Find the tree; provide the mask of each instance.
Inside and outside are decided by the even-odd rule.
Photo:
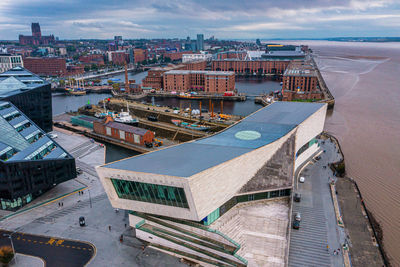
[[[84,71],[86,72],[90,71],[90,67],[88,66],[84,66]]]
[[[9,246],[3,246],[1,247],[0,248],[0,262],[4,265],[2,266],[7,266],[11,261],[13,259],[14,255],[13,249]]]
[[[172,61],[170,57],[164,57],[164,62],[168,63]]]
[[[114,83],[112,86],[114,90],[119,90],[120,88],[120,84],[118,83]]]

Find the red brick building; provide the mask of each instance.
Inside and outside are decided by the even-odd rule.
[[[55,40],[54,35],[44,36],[41,35],[41,31],[39,23],[32,23],[31,28],[32,32],[32,36],[29,36],[19,35],[19,43],[22,45],[36,45],[34,46],[42,45],[46,45],[50,44],[55,43]]]
[[[95,133],[103,135],[108,136],[115,139],[121,140],[127,143],[138,145],[145,146],[146,143],[152,143],[155,137],[154,132],[144,129],[124,124],[111,121],[107,118],[106,122],[96,121],[93,122],[93,129]]]
[[[24,65],[25,68],[34,73],[39,75],[46,76],[63,76],[67,73],[66,64],[66,60],[63,58],[44,58],[32,57],[28,57],[23,59]]]
[[[182,55],[185,54],[192,54],[192,52],[190,51],[186,51],[182,52],[174,52],[166,53],[164,54],[164,58],[169,58],[173,61],[183,60],[182,59]]]
[[[84,74],[85,70],[84,72],[84,66],[78,65],[80,66],[74,65],[68,65],[67,67],[67,71],[66,76],[73,76],[80,75]]]
[[[198,91],[208,93],[223,93],[227,91],[234,91],[235,87],[235,74],[232,72],[203,71],[177,70],[173,70],[164,73],[163,78],[163,87],[165,91],[174,91],[179,92]]]
[[[158,90],[162,89],[164,84],[163,80],[163,76],[165,72],[172,70],[205,70],[207,64],[206,61],[192,61],[194,62],[182,63],[184,64],[175,65],[171,64],[170,66],[163,68],[154,68],[148,71],[148,75],[146,77],[142,82],[142,86],[145,87],[154,89]]]
[[[318,85],[318,81],[316,71],[313,65],[307,62],[299,61],[293,61],[284,72],[282,82],[282,90],[283,100],[287,101],[291,101],[297,99],[322,99],[323,95]]]
[[[81,56],[79,57],[79,61],[85,64],[91,65],[92,64],[100,65],[101,66],[105,64],[104,61],[104,56],[101,54],[91,54],[89,55]]]
[[[184,63],[183,63],[185,66],[185,70],[205,70],[207,66],[207,62],[204,60],[200,60],[202,61],[195,61]]]
[[[142,62],[147,59],[147,51],[144,49],[133,49],[134,57],[134,63]]]
[[[246,55],[246,51],[227,51],[225,52],[221,52],[217,54],[217,58],[218,60],[231,59],[235,59],[244,60],[244,59]]]
[[[281,60],[277,61],[271,60],[244,60],[228,59],[223,60],[216,60],[212,62],[212,70],[217,71],[233,71],[238,74],[283,74],[283,73],[289,64],[291,60]]]
[[[129,63],[129,54],[128,54],[124,51],[113,51],[111,55],[112,63],[116,65],[124,65],[128,63]]]

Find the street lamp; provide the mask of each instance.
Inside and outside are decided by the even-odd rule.
[[[2,235],[7,237],[11,240],[11,244],[14,256],[16,266],[17,264],[18,266],[17,261],[17,257],[14,247],[12,237],[13,234],[17,232],[15,231],[10,234],[4,234]]]

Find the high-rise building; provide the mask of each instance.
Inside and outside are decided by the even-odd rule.
[[[204,35],[202,34],[197,34],[197,41],[196,39],[197,50],[201,50],[200,51],[204,50]]]
[[[114,36],[114,43],[117,45],[122,45],[123,43],[123,41],[122,36]]]
[[[37,37],[40,38],[41,36],[41,31],[39,23],[32,23],[31,25],[32,35],[33,37]]]
[[[36,125],[46,132],[52,131],[52,108],[51,85],[32,73],[21,67],[16,67],[0,74],[0,89],[1,93],[0,97],[0,101],[6,101],[10,102],[14,105],[33,121]]]
[[[52,127],[52,108],[50,84],[21,67],[16,67],[0,75],[0,90],[2,94],[0,98],[0,209],[7,210],[15,210],[30,202],[36,197],[60,183],[76,177],[75,161],[73,157],[47,135],[45,131],[50,131]]]

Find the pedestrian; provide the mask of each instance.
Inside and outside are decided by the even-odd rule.
[[[60,202],[58,202],[58,206],[60,207]]]
[[[63,206],[63,201],[61,204],[62,208]]]
[[[340,252],[340,248],[337,249],[339,255]]]
[[[329,245],[326,246],[327,250],[328,252],[329,250]]]
[[[334,250],[333,255],[336,255],[337,251],[336,253],[336,250]]]
[[[125,222],[125,227],[126,229],[127,225]]]
[[[108,226],[109,230],[110,232],[111,230],[111,225]]]

